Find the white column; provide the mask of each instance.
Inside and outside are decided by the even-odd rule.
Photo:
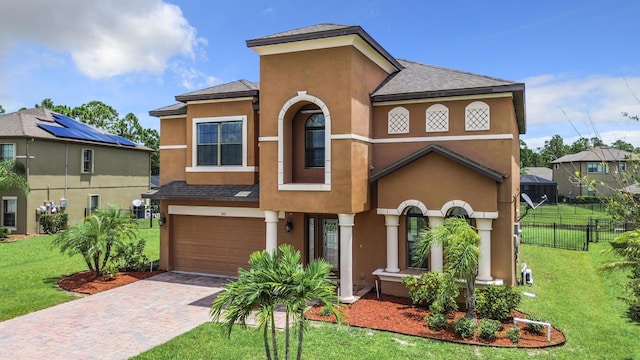
[[[436,244],[438,245],[433,244],[430,252],[431,258],[431,263],[430,270],[439,272],[443,274],[443,249],[442,244]],[[442,225],[444,221],[444,217],[439,217],[429,216],[429,225],[432,230]]]
[[[277,249],[277,237],[278,215],[278,211],[273,211],[265,210],[266,236],[266,244],[265,248],[267,252],[272,252]]]
[[[488,281],[493,280],[491,273],[491,241],[492,219],[485,219],[475,218],[476,225],[480,239],[480,252],[477,280]]]
[[[386,235],[387,263],[385,270],[387,272],[399,272],[400,270],[398,266],[398,237],[399,219],[399,215],[385,215]]]
[[[353,262],[352,253],[353,251],[352,240],[354,221],[354,214],[338,214],[340,233],[340,301],[344,303],[352,303],[355,299],[353,295]]]

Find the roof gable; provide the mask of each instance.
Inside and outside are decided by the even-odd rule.
[[[626,160],[631,157],[637,160],[638,156],[630,152],[610,147],[594,147],[593,149],[587,150],[574,154],[565,155],[551,162],[554,163],[584,162],[588,161],[606,162]]]
[[[439,154],[492,179],[498,182],[503,182],[504,175],[497,171],[487,167],[446,148],[439,145],[431,144],[404,158],[388,166],[372,176],[369,181],[374,182],[413,162],[431,153],[435,153]]]
[[[182,102],[200,100],[220,99],[244,97],[254,96],[258,96],[259,87],[259,83],[249,81],[243,79],[223,84],[183,94],[175,97],[176,100]]]

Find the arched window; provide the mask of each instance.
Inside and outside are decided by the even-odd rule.
[[[435,104],[426,109],[426,132],[444,132],[449,130],[449,111],[447,107],[441,104]]]
[[[420,231],[428,227],[428,219],[424,216],[422,212],[418,207],[412,206],[407,209],[406,214],[406,229],[407,237],[406,235],[407,245],[407,268],[427,269],[427,259],[425,259],[419,264],[414,263],[413,256],[414,258],[415,248],[416,244],[419,238]]]
[[[325,159],[325,120],[323,114],[318,113],[310,116],[305,123],[305,168],[320,168],[324,167]]]
[[[471,219],[469,215],[465,209],[461,207],[455,207],[450,208],[447,212],[446,217],[446,218],[450,218],[455,217],[459,218],[464,219],[471,225]]]
[[[398,134],[409,133],[409,112],[406,108],[402,107],[395,107],[388,112],[388,134]]]
[[[476,101],[469,104],[465,109],[465,130],[469,131],[490,130],[490,110],[489,105],[480,101]]]

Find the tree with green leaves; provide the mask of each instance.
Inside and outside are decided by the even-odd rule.
[[[249,258],[249,270],[239,269],[238,279],[226,285],[224,291],[213,302],[210,313],[214,321],[222,321],[225,334],[229,337],[236,323],[245,327],[247,318],[255,311],[258,326],[262,330],[266,359],[278,359],[278,343],[276,338],[275,319],[276,306],[283,304],[286,312],[285,327],[285,359],[289,359],[291,354],[290,325],[292,320],[297,323],[296,329],[298,337],[296,358],[301,360],[303,339],[307,321],[303,315],[309,301],[315,299],[340,321],[342,316],[339,310],[339,303],[330,264],[321,259],[313,261],[305,267],[302,265],[300,252],[293,249],[291,245],[284,244],[279,247],[277,251],[269,252],[265,250],[254,252]]]
[[[591,149],[591,144],[589,139],[584,137],[581,137],[573,143],[571,145],[569,149],[569,153],[572,154],[578,153],[584,151]]]
[[[82,255],[89,270],[96,276],[101,276],[117,247],[125,245],[125,241],[136,238],[135,224],[132,220],[130,214],[117,206],[111,206],[99,210],[87,217],[81,222],[73,226],[66,231],[60,234],[53,240],[52,246],[60,248],[61,252],[73,256],[78,254]]]
[[[551,139],[546,141],[544,146],[540,152],[544,166],[549,168],[551,162],[567,154],[568,152],[568,147],[564,144],[564,140],[561,136],[556,134],[557,135],[553,135]]]
[[[611,144],[612,147],[617,149],[630,152],[634,152],[635,151],[635,147],[631,144],[622,140],[619,139],[617,140]]]
[[[5,114],[5,110],[2,106],[1,104],[0,106],[0,114]]]
[[[640,323],[640,229],[636,229],[625,232],[609,243],[612,247],[610,251],[618,256],[618,258],[600,268],[601,271],[629,270],[629,279],[625,287],[627,294],[623,299],[628,304],[627,313],[627,317],[636,323]]]
[[[452,217],[444,220],[443,224],[435,228],[422,230],[417,243],[413,263],[420,263],[427,259],[431,251],[433,245],[441,245],[443,248],[444,262],[444,272],[448,273],[455,278],[465,280],[466,317],[476,321],[476,308],[475,279],[477,275],[480,252],[480,237],[472,226],[468,223],[466,219],[456,217]]]
[[[0,191],[11,190],[17,190],[26,195],[30,192],[30,189],[27,181],[24,176],[24,165],[12,160],[4,160],[0,162]]]
[[[520,166],[521,168],[542,166],[542,160],[539,154],[530,149],[527,145],[526,142],[521,139],[520,142]]]

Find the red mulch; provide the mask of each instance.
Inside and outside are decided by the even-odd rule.
[[[543,331],[543,335],[537,335],[530,333],[524,329],[524,324],[519,324],[521,332],[521,340],[516,344],[512,343],[506,334],[507,330],[513,326],[513,322],[510,318],[498,332],[494,341],[485,341],[476,336],[470,339],[463,339],[455,335],[452,326],[439,331],[433,331],[427,327],[424,317],[430,314],[428,310],[412,305],[410,299],[384,295],[377,299],[375,294],[369,293],[354,303],[344,308],[345,322],[352,326],[375,329],[445,341],[476,345],[503,347],[538,348],[561,345],[566,341],[564,335],[558,330],[552,327],[551,342],[546,342],[546,326]],[[315,306],[306,312],[305,316],[312,320],[335,322],[335,316],[327,317],[320,315],[322,306]],[[454,316],[450,317],[449,322],[454,321],[463,316],[464,312],[457,312]],[[513,316],[526,319],[527,315],[514,310]]]
[[[90,295],[125,285],[162,273],[164,271],[158,270],[159,271],[145,272],[124,272],[120,273],[114,277],[106,276],[95,277],[89,270],[81,272],[62,278],[57,282],[58,286],[65,290]]]

